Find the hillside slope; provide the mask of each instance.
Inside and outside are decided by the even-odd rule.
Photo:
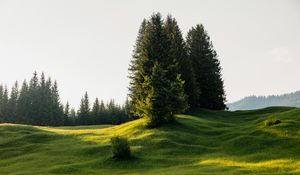
[[[193,115],[177,115],[178,124],[150,130],[143,128],[143,120],[138,120],[117,126],[57,127],[39,127],[20,125],[0,124],[0,174],[11,175],[21,175],[41,174],[45,175],[64,174],[86,175],[101,174],[186,174],[282,174],[300,174],[300,109],[284,107],[248,111],[226,112],[216,112],[201,110]],[[114,161],[110,159],[110,152],[109,139],[115,135],[127,136],[130,140],[135,158],[129,161]],[[268,127],[263,126],[264,120],[271,119],[280,119],[283,123]]]
[[[234,111],[235,110],[245,110],[258,109],[273,106],[287,106],[300,107],[300,91],[296,91],[296,92],[284,94],[282,95],[262,96],[252,96],[246,97],[238,101],[231,103],[227,104],[230,110]]]

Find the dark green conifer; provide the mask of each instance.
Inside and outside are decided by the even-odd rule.
[[[174,102],[185,104],[185,95],[180,98],[173,98],[173,96],[181,96],[184,92],[182,85],[183,81],[181,81],[178,69],[178,61],[171,56],[170,48],[171,50],[171,43],[166,33],[161,15],[158,13],[151,16],[145,27],[143,36],[140,42],[138,56],[134,58],[135,60],[134,64],[135,72],[131,74],[131,84],[134,88],[130,95],[133,107],[133,115],[141,117],[145,117],[149,119],[149,124],[153,127],[158,126],[166,122],[174,120],[174,114],[179,111],[181,112],[188,106],[181,107],[177,109],[171,100],[183,100],[182,102],[176,101]],[[171,94],[167,91],[177,92],[177,94]],[[176,87],[177,90],[171,90]],[[165,104],[173,104],[169,105],[165,106]],[[163,77],[158,78],[159,76]]]
[[[196,84],[193,68],[189,59],[189,57],[187,57],[187,53],[184,39],[183,39],[181,31],[179,27],[175,18],[174,17],[173,19],[171,15],[168,15],[165,21],[164,27],[169,41],[170,43],[170,51],[169,49],[170,60],[173,61],[170,65],[177,66],[172,71],[177,72],[182,75],[181,76],[182,80],[184,80],[184,88],[185,92],[187,95],[189,104],[191,108],[195,108],[199,97],[199,91]]]
[[[195,74],[195,78],[199,89],[201,93],[199,97],[198,104],[199,107],[204,108],[215,110],[224,110],[226,107],[225,102],[226,100],[223,83],[221,72],[220,62],[217,58],[217,54],[213,47],[212,43],[210,40],[210,38],[202,25],[198,25],[192,28],[188,33],[187,38],[187,47],[189,59],[191,60]]]
[[[18,115],[17,106],[19,96],[19,92],[18,83],[17,80],[11,90],[10,97],[8,101],[8,107],[7,105],[8,115],[8,121],[6,122],[11,122],[13,123],[18,121],[20,119],[17,119]]]
[[[84,96],[81,100],[80,105],[80,107],[78,111],[78,115],[80,124],[87,125],[85,124],[89,124],[90,111],[90,107],[88,94],[89,93],[85,92]]]

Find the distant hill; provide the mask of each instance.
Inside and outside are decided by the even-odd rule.
[[[283,106],[300,107],[300,91],[295,91],[297,92],[280,95],[264,96],[252,96],[246,97],[236,102],[230,103],[226,105],[229,107],[229,110],[246,110],[263,108],[273,106]]]

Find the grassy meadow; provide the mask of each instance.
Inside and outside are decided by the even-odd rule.
[[[105,125],[66,127],[44,127],[10,124],[0,124],[0,175],[22,175],[41,174],[45,175],[64,174],[80,175],[119,174],[185,174],[189,175],[196,174],[275,174],[300,174],[300,109],[285,107],[273,107],[257,110],[231,112],[227,111],[218,112],[206,110],[201,110],[189,115],[176,115],[177,123],[172,125],[154,129],[146,129],[143,124],[145,120],[141,119],[115,126]],[[110,140],[112,136],[123,136],[129,138],[134,158],[130,160],[118,161],[111,159]],[[271,126],[265,126],[264,121],[279,119],[282,123]]]

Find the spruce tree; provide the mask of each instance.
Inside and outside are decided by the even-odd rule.
[[[17,80],[11,90],[10,97],[9,99],[7,109],[8,107],[8,115],[9,119],[8,122],[14,123],[19,121],[19,119],[17,119],[18,115],[17,106],[19,96],[19,92],[18,83]]]
[[[4,118],[2,117],[4,117],[3,112],[3,101],[4,93],[4,89],[2,84],[0,84],[0,123],[3,122],[4,122]]]
[[[47,85],[44,73],[42,72],[39,83],[38,90],[37,89],[38,96],[35,97],[38,102],[38,110],[37,114],[39,117],[39,121],[40,121],[39,125],[54,125],[52,111],[51,105],[50,86],[47,86]]]
[[[149,126],[154,127],[170,121],[174,120],[174,113],[181,112],[187,107],[185,100],[184,91],[182,86],[183,80],[182,82],[177,68],[178,62],[170,55],[170,46],[171,44],[166,33],[160,13],[158,13],[153,15],[146,24],[143,35],[139,47],[139,54],[133,58],[134,62],[134,71],[131,71],[131,87],[134,87],[130,95],[133,107],[133,115],[141,117],[145,117],[149,119]],[[176,95],[165,91],[171,90],[171,86],[178,89],[171,92],[176,92]],[[174,104],[172,103],[186,104],[181,107],[176,109]],[[159,103],[168,104],[173,104],[165,106],[161,105],[160,107]],[[183,97],[174,99],[172,96],[178,96]],[[164,80],[164,83],[159,80],[159,77]],[[183,100],[172,102],[171,99],[174,100]],[[162,94],[163,91],[166,94]]]
[[[156,62],[153,68],[152,75],[148,78],[146,78],[144,85],[149,93],[147,94],[143,108],[145,110],[145,114],[149,120],[148,121],[148,127],[155,127],[167,122],[168,123],[174,121],[174,114],[179,113],[186,110],[188,106],[186,99],[186,95],[183,90],[183,86],[184,82],[180,79],[180,75],[177,75],[176,80],[170,80],[167,74],[167,71],[163,69],[160,64]]]
[[[176,67],[172,69],[182,75],[181,76],[182,80],[184,80],[184,86],[185,94],[187,94],[189,104],[191,108],[193,108],[197,107],[197,103],[199,96],[199,90],[198,90],[192,65],[190,60],[188,56],[187,58],[187,53],[184,39],[183,39],[181,31],[179,27],[175,18],[174,17],[173,19],[171,15],[168,15],[165,21],[164,27],[169,41],[170,43],[170,47],[169,54],[171,58],[171,61],[173,61],[172,65],[176,66]]]
[[[63,107],[60,102],[60,99],[58,89],[57,83],[55,80],[51,90],[52,104],[52,109],[53,111],[54,123],[52,124],[57,125],[63,125],[64,118]]]
[[[64,108],[64,125],[70,125],[70,106],[68,100]]]
[[[129,96],[131,99],[132,107],[131,111],[129,111],[134,117],[138,117],[137,113],[138,109],[135,108],[138,102],[142,97],[143,89],[141,86],[142,82],[143,84],[144,78],[142,74],[141,75],[143,65],[142,58],[143,53],[144,55],[143,44],[143,39],[145,34],[146,26],[148,22],[144,19],[141,24],[139,29],[138,34],[134,48],[132,58],[130,62],[129,69],[129,77],[131,81],[130,80],[129,89]]]
[[[102,123],[101,122],[101,112],[99,100],[100,99],[96,98],[94,103],[93,106],[91,114],[93,116],[94,120],[94,122],[96,122],[98,124]]]
[[[84,96],[81,100],[80,105],[80,107],[78,111],[78,115],[80,124],[87,125],[85,124],[89,124],[90,112],[90,107],[88,94],[89,93],[85,92]]]
[[[221,72],[220,62],[217,58],[217,54],[213,47],[212,43],[210,40],[210,38],[202,25],[198,25],[192,28],[188,33],[186,41],[187,43],[188,56],[192,63],[198,88],[202,94],[199,95],[198,106],[202,108],[206,108],[214,110],[223,110],[226,108],[225,99],[226,101]]]
[[[8,118],[9,114],[8,103],[9,102],[8,91],[7,86],[5,86],[2,99],[2,114],[3,118],[2,116],[3,121],[1,122],[8,122],[9,116]]]
[[[30,99],[29,94],[29,88],[27,83],[26,80],[24,80],[21,88],[18,103],[18,115],[20,118],[20,123],[28,124],[30,123],[29,118]]]
[[[28,115],[29,123],[35,125],[41,125],[41,116],[39,116],[39,101],[37,97],[39,97],[39,81],[38,76],[36,71],[35,71],[32,78],[31,79],[29,85],[28,96],[29,102]]]

